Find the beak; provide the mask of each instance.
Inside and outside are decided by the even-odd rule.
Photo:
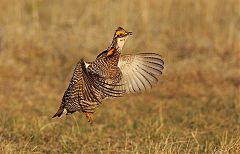
[[[132,32],[129,32],[126,34],[131,35],[132,35]]]

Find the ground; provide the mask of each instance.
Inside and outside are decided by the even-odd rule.
[[[113,1],[109,0],[99,1],[73,1],[65,0],[61,1],[27,0],[1,0],[0,5],[0,106],[0,153],[240,153],[240,147],[240,54],[240,2],[236,0],[211,0],[194,1],[188,0],[179,1],[175,0],[131,1]],[[111,43],[113,32],[119,26],[133,32],[122,53],[155,52],[161,54],[165,61],[165,69],[158,85],[150,91],[141,94],[127,95],[121,98],[108,100],[101,105],[94,115],[95,119],[93,126],[89,124],[85,116],[78,113],[60,118],[51,118],[57,110],[64,92],[67,87],[76,63],[82,58],[91,61]]]

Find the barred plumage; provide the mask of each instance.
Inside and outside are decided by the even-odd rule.
[[[73,76],[67,89],[64,94],[60,107],[56,114],[52,117],[60,117],[65,109],[67,110],[67,114],[72,113],[77,111],[86,113],[86,115],[89,119],[89,121],[92,121],[92,118],[90,114],[94,112],[97,106],[105,99],[111,97],[118,97],[122,96],[126,93],[133,93],[143,91],[149,89],[158,82],[158,78],[162,73],[164,63],[161,56],[155,53],[144,53],[133,55],[121,55],[121,51],[126,40],[131,33],[124,30],[123,28],[119,27],[115,32],[112,43],[108,49],[97,56],[96,60],[92,62],[86,62],[82,59],[78,62],[76,66],[74,71]]]

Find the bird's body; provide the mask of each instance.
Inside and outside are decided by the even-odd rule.
[[[111,80],[114,83],[118,83],[121,79],[121,72],[118,66],[119,56],[120,58],[120,53],[117,51],[111,51],[113,50],[117,50],[113,48],[114,49],[111,49],[107,52],[116,52],[110,56],[104,57],[100,57],[98,58],[88,66],[88,69],[97,74],[105,79]]]
[[[52,117],[60,117],[65,109],[67,114],[72,113],[77,111],[84,112],[89,119],[89,121],[93,121],[90,114],[94,112],[98,105],[101,104],[104,99],[111,97],[118,97],[122,96],[126,93],[133,93],[143,91],[152,87],[158,81],[158,77],[162,74],[163,66],[164,63],[160,55],[153,53],[145,53],[133,55],[120,55],[124,44],[131,32],[127,32],[122,28],[120,26],[116,31],[112,43],[109,48],[98,55],[95,61],[91,62],[85,62],[82,58],[77,64],[74,71],[73,76],[67,89],[64,94],[60,107],[56,114]]]

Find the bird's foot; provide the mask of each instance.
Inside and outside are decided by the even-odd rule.
[[[88,118],[88,121],[91,125],[93,123],[94,119],[93,115],[90,113],[86,113],[86,117]]]

